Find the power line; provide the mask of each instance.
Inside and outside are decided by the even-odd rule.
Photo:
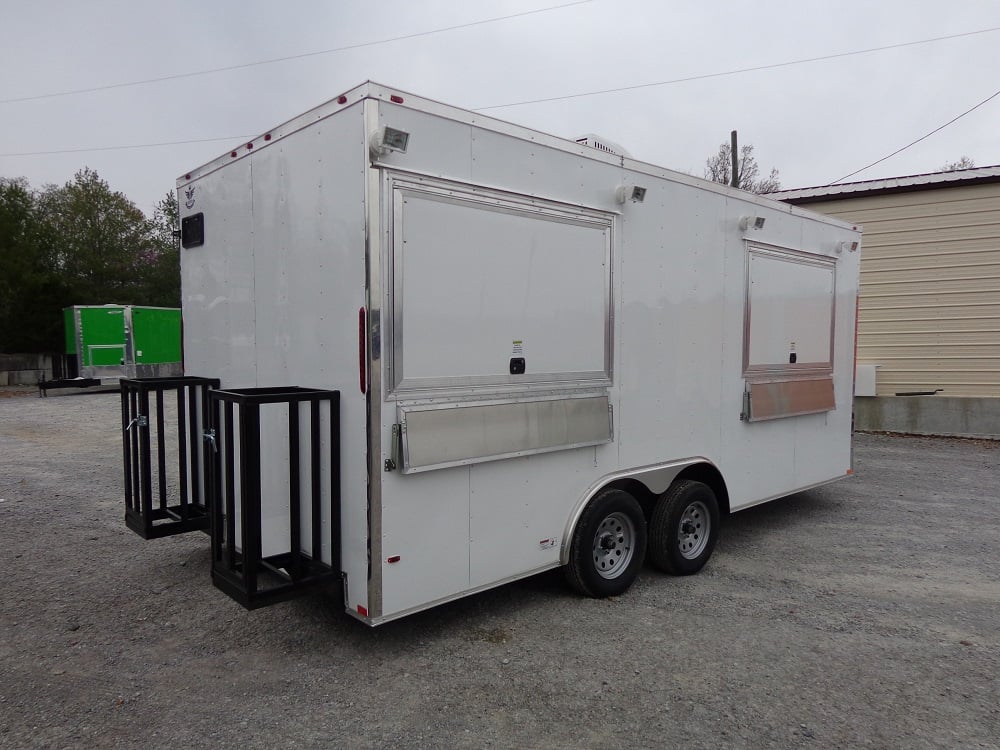
[[[419,32],[368,42],[358,43],[334,48],[198,71],[170,75],[139,80],[29,96],[4,99],[0,99],[0,104],[7,104],[67,96],[149,84],[213,74],[346,51],[443,33],[567,8],[592,2],[594,0],[575,0],[565,4],[511,14],[425,31]]]
[[[878,47],[735,70],[705,74],[678,79],[602,90],[477,108],[472,109],[476,111],[569,99],[672,84],[784,67],[881,51],[965,37],[999,31],[1000,26],[968,32]],[[31,152],[16,152],[0,154],[1,157],[29,156],[119,150],[200,143],[248,138],[253,136],[234,136],[230,138],[212,138],[145,144],[119,145],[102,147],[65,149]],[[1000,94],[998,92],[967,111],[928,134],[888,156],[842,178],[838,182],[883,161],[928,137],[978,108]],[[417,36],[486,23],[503,19],[499,18],[481,21],[432,32],[422,32],[409,36]],[[504,17],[512,17],[568,7],[593,0],[580,0],[569,4]],[[214,71],[184,74],[175,77],[199,75],[234,68],[221,68]],[[390,39],[355,46],[365,46],[396,40]],[[269,61],[233,67],[247,67],[251,65],[265,64]],[[117,84],[113,86],[138,85],[141,81],[130,84]],[[297,57],[326,53],[316,52]],[[59,96],[64,94],[43,95],[46,96]],[[66,93],[81,93],[88,90]],[[401,39],[410,37],[397,37]]]
[[[166,142],[98,147],[65,149],[30,152],[8,153],[1,153],[0,157],[32,156],[60,154],[123,150],[203,143],[222,141],[235,141],[255,137],[251,135],[239,135],[225,137],[186,140]]]
[[[895,44],[790,61],[698,75],[661,81],[578,93],[530,100],[525,100],[475,108],[474,111],[479,111],[566,100],[675,84],[779,68],[864,54],[965,37],[999,31],[999,26],[985,29]]]
[[[839,183],[848,178],[858,174],[878,164],[883,162],[922,141],[936,133],[979,108],[998,96],[1000,96],[1000,89],[988,97],[954,118],[917,139],[884,157],[873,162],[864,167],[839,178],[824,186],[831,185]]]

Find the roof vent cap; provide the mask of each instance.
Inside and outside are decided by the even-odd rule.
[[[631,158],[630,153],[620,145],[603,137],[589,133],[575,139],[576,143],[594,148],[616,156]]]

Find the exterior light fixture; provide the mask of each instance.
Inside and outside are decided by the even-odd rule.
[[[628,201],[635,203],[643,203],[647,190],[643,187],[632,185],[620,185],[616,191],[616,199],[619,204],[624,204]]]
[[[407,132],[386,126],[373,133],[370,138],[370,149],[371,153],[374,158],[393,152],[406,153],[410,134]]]

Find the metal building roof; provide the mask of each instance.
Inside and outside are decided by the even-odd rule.
[[[904,192],[941,188],[980,182],[993,182],[1000,181],[1000,165],[996,165],[944,172],[938,172],[882,179],[785,190],[769,193],[766,197],[794,204],[799,204],[864,196],[883,193]]]

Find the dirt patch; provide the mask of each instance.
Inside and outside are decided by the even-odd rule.
[[[0,386],[0,399],[22,397],[26,396],[37,395],[38,391],[37,387],[31,386]]]

